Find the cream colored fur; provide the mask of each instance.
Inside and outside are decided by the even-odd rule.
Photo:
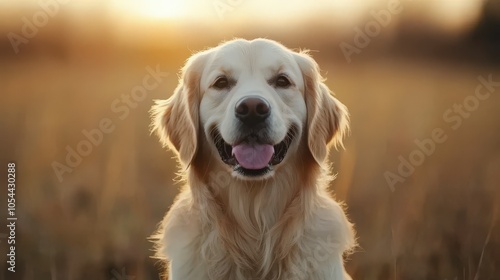
[[[168,278],[174,280],[197,280],[214,279],[305,280],[350,279],[344,268],[344,257],[355,245],[355,233],[340,204],[333,199],[328,190],[331,179],[327,157],[330,145],[342,145],[342,138],[348,127],[348,115],[346,107],[332,96],[323,82],[317,65],[306,52],[294,52],[271,40],[259,39],[251,41],[237,39],[191,56],[183,69],[179,84],[172,97],[167,100],[158,101],[152,109],[153,127],[160,137],[162,142],[178,154],[186,184],[165,217],[154,238],[157,244],[156,257],[168,261]],[[270,122],[274,125],[272,137],[280,140],[286,133],[286,127],[293,123],[298,124],[298,132],[285,158],[268,176],[257,179],[245,178],[235,173],[222,162],[209,135],[214,126],[220,129],[222,137],[227,141],[233,137],[235,120],[231,109],[237,99],[250,93],[266,97],[273,109]],[[216,92],[210,86],[220,71],[229,71],[237,84],[227,92]],[[276,71],[287,71],[295,85],[288,89],[275,89],[265,80]]]

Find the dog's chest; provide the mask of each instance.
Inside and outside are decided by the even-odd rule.
[[[323,243],[314,244],[310,242],[313,238],[310,236],[305,235],[298,239],[295,244],[288,244],[284,245],[281,241],[281,234],[275,232],[273,236],[269,231],[263,233],[260,240],[250,239],[247,234],[238,229],[233,229],[233,236],[234,240],[225,240],[226,237],[222,236],[220,232],[214,229],[210,234],[204,236],[200,236],[200,248],[197,249],[201,252],[203,265],[207,273],[207,279],[260,280],[291,280],[314,279],[313,274],[317,267],[318,260],[314,259],[315,254],[319,253],[325,255],[323,251],[329,244]]]
[[[214,229],[207,235],[200,237],[200,251],[210,279],[274,279],[269,277],[269,271],[272,271],[274,266],[279,266],[275,254],[275,249],[277,246],[277,240],[270,235],[264,232],[258,235],[254,233],[250,233],[240,228],[232,228],[225,232]]]

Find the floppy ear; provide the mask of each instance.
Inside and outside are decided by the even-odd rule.
[[[295,54],[296,61],[301,69],[305,83],[305,99],[307,111],[307,136],[308,148],[316,162],[320,164],[327,158],[330,144],[336,147],[343,147],[343,138],[348,130],[349,116],[346,106],[336,99],[324,83],[319,71],[319,65],[305,52]]]
[[[155,100],[155,105],[151,108],[150,112],[152,116],[152,130],[159,136],[161,143],[177,153],[181,163],[185,166],[189,165],[195,156],[197,149],[197,141],[199,125],[199,113],[198,113],[200,98],[199,87],[200,79],[203,63],[202,54],[197,54],[189,58],[182,70],[178,85],[173,94],[168,100]]]

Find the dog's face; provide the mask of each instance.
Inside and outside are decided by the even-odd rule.
[[[223,45],[206,64],[201,78],[200,89],[203,94],[200,106],[200,121],[206,135],[222,161],[226,164],[234,176],[242,178],[258,178],[272,176],[275,170],[287,157],[288,152],[293,153],[297,148],[297,136],[301,135],[307,116],[304,94],[304,81],[299,67],[291,54],[282,50],[281,46],[258,40],[245,48],[237,44]]]
[[[290,51],[278,43],[268,40],[258,39],[253,41],[239,40],[231,41],[213,49],[197,54],[190,59],[183,70],[183,77],[174,95],[168,101],[160,101],[153,107],[154,125],[163,141],[177,151],[182,163],[188,165],[195,159],[198,149],[209,150],[210,154],[224,169],[235,177],[247,180],[261,180],[271,177],[291,160],[301,160],[297,155],[301,148],[307,149],[318,164],[323,162],[327,154],[327,145],[335,139],[339,144],[347,125],[347,112],[344,106],[330,94],[326,86],[322,82],[317,65],[307,54]]]

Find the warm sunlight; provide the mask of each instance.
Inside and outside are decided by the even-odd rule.
[[[458,1],[454,2],[442,0],[444,1],[436,1],[431,3],[431,9],[434,20],[440,23],[442,27],[448,30],[457,32],[469,29],[469,28],[475,24],[480,16],[483,3],[483,0]]]
[[[347,0],[308,2],[297,0],[290,0],[287,5],[277,1],[254,0],[250,1],[242,0],[215,0],[211,1],[193,0],[114,0],[112,5],[114,9],[123,11],[122,16],[143,19],[172,19],[178,21],[184,21],[194,18],[198,19],[202,18],[210,22],[218,22],[244,19],[259,17],[261,22],[266,21],[274,22],[291,17],[298,19],[300,15],[312,15],[320,11],[331,15],[329,23],[334,24],[346,24],[350,26],[363,25],[373,13],[385,9],[392,3],[399,3],[400,10],[412,14],[412,9],[410,3],[393,0],[362,0],[354,2]],[[439,27],[457,33],[461,33],[476,23],[481,11],[483,0],[475,0],[454,2],[446,0],[416,2],[413,6],[413,11],[420,11],[416,17],[430,20]],[[391,18],[399,20],[401,17],[398,13]],[[415,9],[418,5],[422,9]]]
[[[115,1],[114,4],[120,8],[137,15],[143,17],[158,18],[162,19],[167,18],[179,18],[185,16],[189,13],[189,1],[177,0],[145,0],[141,1],[131,0],[122,0],[120,1]]]

